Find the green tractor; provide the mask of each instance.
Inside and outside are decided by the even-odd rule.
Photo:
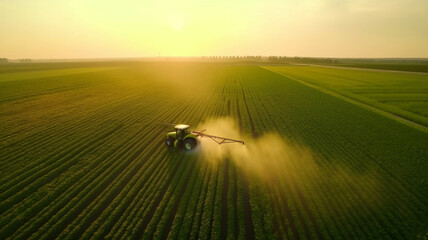
[[[190,150],[194,149],[197,145],[197,135],[191,132],[188,125],[183,124],[179,124],[174,126],[176,131],[167,133],[166,145],[169,147],[180,148],[184,147],[186,150]]]
[[[198,144],[197,137],[206,137],[211,139],[220,145],[226,143],[231,143],[238,142],[244,144],[244,141],[227,138],[206,134],[204,133],[205,129],[201,131],[190,130],[189,125],[184,124],[180,124],[162,123],[168,125],[174,125],[175,131],[167,133],[166,145],[170,148],[183,148],[186,150],[193,150]]]

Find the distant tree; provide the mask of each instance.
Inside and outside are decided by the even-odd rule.
[[[6,58],[0,58],[0,63],[7,63],[8,61],[8,59]]]
[[[24,63],[30,63],[33,61],[30,59],[26,58],[24,59],[20,59],[19,62]]]

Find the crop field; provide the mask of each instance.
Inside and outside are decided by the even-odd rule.
[[[335,64],[338,66],[342,67],[363,68],[372,69],[387,70],[400,71],[421,72],[428,73],[428,66],[426,62],[421,63],[417,64],[413,63],[414,64],[408,63],[389,63],[384,61],[384,62],[381,61],[377,63],[376,62],[368,63],[347,63],[347,62],[340,64]]]
[[[0,64],[0,239],[314,239],[427,239],[428,233],[428,76],[421,74],[347,70],[331,68],[290,66],[260,66],[252,64],[185,62],[96,62],[88,63]],[[174,130],[162,122],[188,123],[194,129],[206,128],[207,132],[245,140],[246,144],[218,145],[202,138],[199,149],[192,152],[170,149],[165,146],[166,133]],[[367,105],[401,118],[397,120],[361,105]],[[403,118],[418,125],[405,124]],[[357,102],[347,101],[343,96]]]
[[[285,67],[266,67],[269,69],[289,77],[296,78],[317,86],[324,88],[385,111],[416,122],[420,124],[424,127],[428,127],[428,74],[411,73],[401,72],[387,72],[365,71],[345,69],[334,69],[322,67],[300,66],[287,66]]]

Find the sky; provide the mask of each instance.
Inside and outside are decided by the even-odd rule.
[[[243,56],[247,55],[325,57],[390,57],[419,58],[428,57],[428,0],[218,0],[214,1],[200,0],[120,0],[0,0],[0,56],[12,59],[23,58],[44,59],[91,58],[110,58],[176,56]]]

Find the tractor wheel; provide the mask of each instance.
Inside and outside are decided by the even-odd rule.
[[[168,137],[165,142],[166,142],[166,144],[168,148],[172,148],[174,145],[174,138],[172,137]]]
[[[196,147],[197,143],[195,139],[193,138],[187,138],[184,142],[184,149],[190,151],[188,150],[192,150]]]

